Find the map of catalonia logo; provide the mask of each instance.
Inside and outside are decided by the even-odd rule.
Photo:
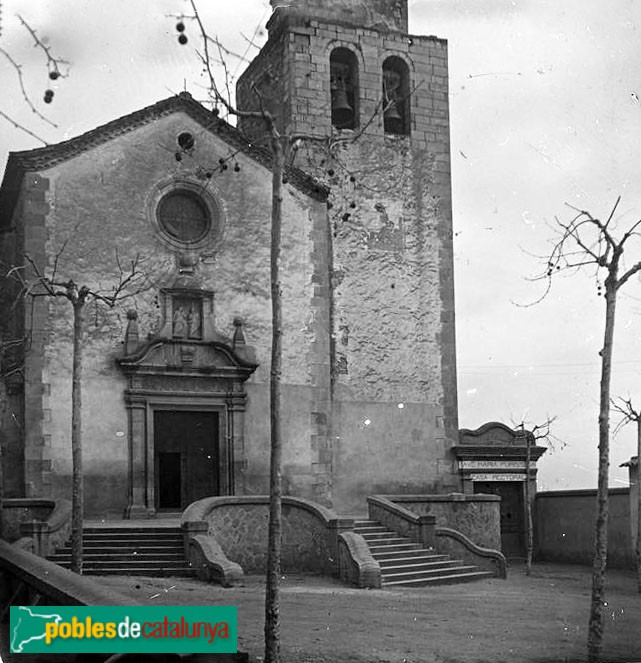
[[[49,606],[11,606],[10,611],[10,648],[13,653],[235,653],[237,649],[237,609],[233,606],[188,606],[182,607],[160,606]]]

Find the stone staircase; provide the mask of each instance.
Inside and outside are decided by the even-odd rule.
[[[377,560],[381,568],[381,586],[385,587],[398,585],[407,586],[418,586],[463,583],[493,577],[491,572],[480,570],[477,566],[466,565],[460,560],[453,559],[447,555],[437,554],[432,549],[424,549],[421,545],[399,535],[373,520],[360,520],[355,522],[355,532],[363,536],[368,545],[373,557]]]
[[[192,576],[193,572],[186,559],[184,550],[182,533],[180,527],[154,526],[145,525],[140,527],[114,525],[96,527],[86,526],[83,530],[83,575],[135,575],[158,576]],[[48,558],[66,568],[70,567],[71,555],[70,540]]]

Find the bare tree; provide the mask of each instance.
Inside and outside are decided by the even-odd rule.
[[[552,434],[551,429],[557,418],[548,416],[544,422],[533,425],[523,420],[516,426],[525,440],[526,447],[524,495],[526,506],[526,556],[525,575],[531,575],[534,546],[534,532],[532,506],[533,497],[530,484],[530,475],[532,467],[532,447],[538,446],[540,442],[547,442],[549,448],[553,449],[558,445],[566,445],[558,438]]]
[[[86,305],[91,301],[104,305],[111,309],[118,303],[142,291],[146,287],[144,278],[140,270],[140,260],[138,255],[126,266],[121,263],[118,255],[114,256],[118,271],[117,281],[108,291],[86,285],[80,285],[73,279],[63,280],[58,275],[58,264],[66,247],[66,242],[56,255],[51,275],[46,275],[44,270],[29,256],[25,256],[25,265],[10,268],[7,272],[7,278],[13,279],[19,283],[20,289],[19,301],[43,297],[67,301],[73,308],[73,330],[72,343],[73,351],[72,368],[71,429],[72,477],[71,569],[77,573],[82,573],[83,556],[82,541],[82,532],[84,517],[84,496],[82,450],[82,379],[85,320]]]
[[[234,53],[222,45],[218,38],[209,34],[201,19],[195,0],[189,0],[191,11],[190,15],[174,14],[179,43],[184,46],[189,42],[185,22],[194,22],[197,26],[202,50],[197,52],[208,80],[208,94],[215,116],[222,110],[231,116],[254,119],[262,123],[272,159],[270,282],[272,317],[272,334],[270,380],[270,494],[265,607],[265,663],[278,663],[280,659],[280,612],[279,589],[282,528],[282,494],[281,469],[282,447],[281,383],[282,363],[282,295],[280,268],[283,186],[288,177],[287,171],[292,164],[301,145],[306,142],[317,144],[335,158],[338,146],[357,141],[371,124],[376,116],[382,113],[395,102],[381,98],[372,115],[357,132],[346,136],[332,134],[324,136],[282,132],[279,128],[276,113],[272,112],[261,90],[253,86],[257,110],[239,109],[232,100],[229,57],[245,62],[245,56]],[[214,71],[217,66],[222,72],[222,81],[218,84]],[[255,45],[249,39],[250,47]]]
[[[641,219],[630,223],[623,229],[615,219],[619,198],[605,221],[593,216],[590,212],[570,206],[576,215],[568,222],[556,220],[556,236],[549,254],[545,271],[539,278],[547,280],[547,288],[542,298],[549,292],[553,276],[560,272],[590,270],[597,281],[597,292],[605,299],[605,313],[603,346],[600,351],[601,361],[599,421],[599,454],[597,499],[590,612],[588,632],[588,663],[597,663],[600,659],[604,630],[605,583],[607,548],[608,499],[610,395],[612,360],[617,299],[620,290],[631,278],[641,270],[641,260],[626,264],[624,254],[640,236]]]
[[[631,398],[625,399],[619,398],[617,402],[612,403],[613,409],[621,414],[622,418],[616,430],[630,422],[635,422],[637,427],[637,464],[641,458],[641,411],[634,408]],[[637,474],[637,526],[636,539],[634,543],[635,550],[638,592],[641,593],[641,487],[640,480],[641,474],[638,469]]]
[[[187,44],[184,19],[194,20],[198,27],[203,51],[198,53],[208,77],[208,89],[211,101],[216,109],[221,106],[231,115],[255,118],[262,121],[268,138],[272,161],[270,280],[272,328],[270,384],[270,487],[265,608],[265,663],[278,663],[280,659],[280,609],[279,590],[282,532],[282,483],[281,479],[282,451],[281,383],[282,365],[282,292],[280,272],[283,184],[285,173],[285,156],[293,142],[291,137],[281,135],[276,124],[276,117],[266,108],[259,91],[255,90],[260,103],[260,111],[240,111],[232,102],[229,81],[229,75],[225,58],[230,54],[215,37],[209,35],[200,17],[195,0],[190,0],[192,16],[180,15],[176,27],[180,44]],[[214,64],[220,64],[226,73],[222,92],[214,74]]]

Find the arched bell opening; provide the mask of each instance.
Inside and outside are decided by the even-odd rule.
[[[384,130],[386,134],[405,135],[410,135],[410,96],[409,69],[404,60],[396,56],[392,56],[387,58],[383,64],[383,114]]]
[[[358,64],[355,54],[346,48],[340,47],[333,50],[330,56],[331,117],[333,126],[339,129],[355,129],[358,125],[358,105],[359,101]]]

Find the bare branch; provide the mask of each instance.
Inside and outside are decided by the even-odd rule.
[[[612,410],[619,413],[621,417],[614,430],[613,433],[616,436],[624,426],[631,422],[637,422],[641,421],[641,411],[635,410],[631,398],[624,399],[620,396],[617,400],[613,399],[610,400]]]
[[[62,248],[57,252],[54,261],[54,265],[53,267],[51,281],[55,281],[56,279],[58,264],[61,257],[65,250],[69,240],[68,239],[63,242]]]
[[[69,63],[66,60],[53,56],[49,47],[44,44],[35,31],[20,15],[16,15],[22,24],[28,31],[34,40],[34,46],[42,50],[46,57],[47,61],[47,67],[50,73],[51,74],[55,75],[51,78],[55,79],[60,77],[65,78],[67,74],[63,74],[60,68],[60,65],[64,65],[68,68]]]
[[[634,274],[638,273],[641,269],[641,262],[639,262],[629,269],[618,279],[616,287],[618,289],[628,281]]]
[[[45,140],[26,127],[19,123],[10,116],[4,112],[5,111],[0,110],[0,116],[9,122],[17,129],[29,135],[42,143],[46,146],[50,144]]]
[[[20,88],[24,99],[26,103],[34,114],[35,114],[42,120],[46,122],[54,128],[58,128],[58,125],[52,121],[40,112],[39,112],[30,98],[26,90],[22,73],[22,68],[11,56],[7,51],[0,47],[0,51],[11,64],[14,68],[17,74]]]

